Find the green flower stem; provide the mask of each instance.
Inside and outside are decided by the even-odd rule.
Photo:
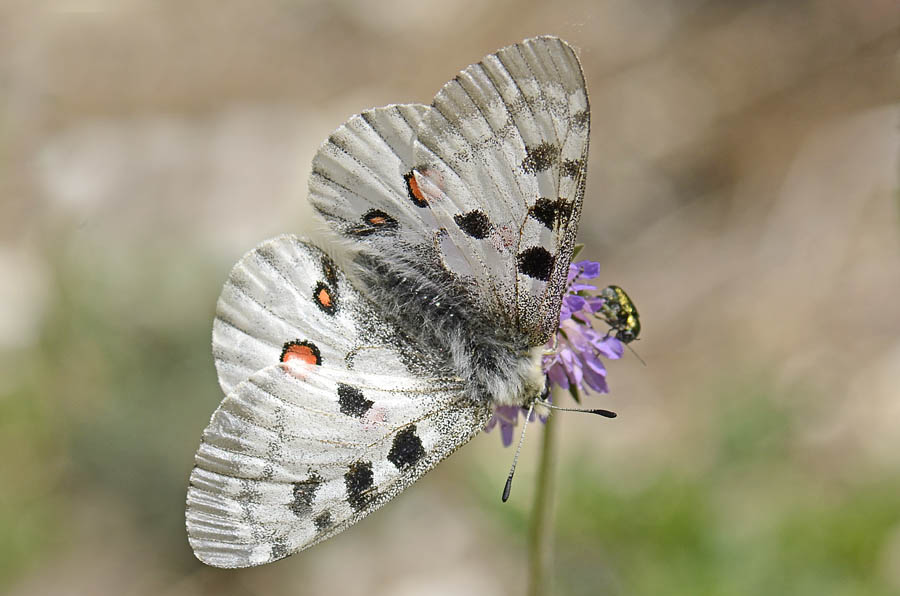
[[[541,596],[551,593],[549,587],[552,574],[553,548],[553,503],[556,450],[556,416],[550,415],[544,426],[543,441],[537,479],[537,484],[528,543],[529,551],[529,569],[528,592],[529,596]]]

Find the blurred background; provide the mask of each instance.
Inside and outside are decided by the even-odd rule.
[[[525,586],[525,544],[540,434],[536,427],[527,439],[511,501],[502,506],[499,496],[512,455],[496,432],[482,435],[380,512],[323,545],[268,567],[225,572],[201,566],[190,553],[182,523],[186,482],[201,431],[221,397],[209,351],[214,304],[232,263],[257,243],[276,234],[312,230],[305,192],[311,157],[327,134],[355,112],[393,102],[428,102],[442,83],[489,52],[535,34],[556,33],[573,44],[583,64],[592,103],[591,157],[581,234],[586,256],[604,264],[601,282],[625,286],[642,312],[644,368],[632,354],[610,365],[611,394],[587,402],[619,411],[617,421],[561,415],[555,571],[559,595],[900,595],[900,216],[897,173],[900,132],[900,8],[895,0],[815,1],[606,0],[554,2],[447,0],[217,2],[213,0],[0,1],[0,357],[0,593],[17,594],[521,594]]]

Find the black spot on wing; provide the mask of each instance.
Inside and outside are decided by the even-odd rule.
[[[237,495],[237,500],[242,503],[260,503],[262,495],[255,484],[246,479],[241,481],[241,489]]]
[[[561,168],[560,168],[562,175],[572,178],[576,178],[580,176],[585,167],[583,158],[576,160],[564,160],[561,164]]]
[[[545,198],[540,198],[528,211],[528,215],[541,222],[543,225],[552,230],[557,222],[563,222],[568,220],[572,210],[572,204],[564,199],[560,198],[553,200]]]
[[[293,485],[293,499],[289,505],[292,512],[299,517],[304,517],[309,515],[315,495],[317,491],[323,482],[323,478],[313,471],[306,480],[295,482]]]
[[[322,266],[324,276],[328,284],[335,287],[337,284],[337,268],[333,261],[328,256],[323,257]]]
[[[392,446],[387,458],[392,463],[401,471],[407,470],[423,457],[425,453],[421,440],[416,433],[416,425],[411,425],[398,432],[395,436]]]
[[[572,115],[571,122],[572,128],[577,130],[581,130],[586,127],[590,120],[590,113],[586,110],[582,110]]]
[[[348,502],[354,510],[358,511],[365,508],[374,494],[369,490],[373,487],[374,481],[374,477],[371,462],[360,461],[350,465],[348,471],[344,476]]]
[[[547,142],[543,142],[535,147],[526,149],[526,156],[523,160],[521,166],[526,173],[535,173],[546,170],[556,163],[559,157],[560,148]]]
[[[285,539],[283,537],[279,537],[274,539],[271,547],[271,551],[270,556],[272,561],[278,560],[283,558],[287,556],[287,548]]]
[[[361,391],[354,387],[339,382],[338,388],[339,406],[342,413],[349,416],[360,418],[372,408],[374,402],[365,398]]]
[[[487,216],[482,211],[474,210],[463,214],[458,214],[454,216],[454,220],[460,229],[468,235],[476,239],[484,239],[490,234],[491,228],[491,224]]]
[[[316,529],[320,532],[324,532],[333,526],[333,521],[330,510],[325,510],[320,514],[313,519]]]
[[[545,248],[537,246],[529,248],[518,254],[517,259],[518,268],[521,273],[536,279],[544,281],[548,281],[552,272],[555,260],[554,256],[549,253]]]

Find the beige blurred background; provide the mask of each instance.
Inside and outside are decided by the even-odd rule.
[[[541,33],[559,34],[577,48],[593,104],[591,155],[581,235],[587,257],[602,261],[602,282],[625,286],[641,309],[644,337],[635,346],[648,366],[631,356],[610,365],[611,394],[589,402],[620,411],[616,421],[563,417],[557,495],[556,592],[576,595],[900,594],[900,217],[897,174],[900,139],[900,8],[896,0],[804,1],[607,0],[598,2],[282,0],[252,2],[113,0],[5,1],[0,3],[0,484],[0,593],[30,594],[518,594],[524,590],[525,543],[540,431],[529,435],[510,503],[498,498],[512,454],[495,433],[482,435],[376,515],[325,544],[272,566],[232,572],[209,569],[194,561],[183,532],[184,490],[199,435],[220,397],[208,346],[215,299],[238,256],[274,234],[312,230],[305,192],[311,157],[326,134],[363,108],[394,102],[424,102],[461,68],[504,45]]]

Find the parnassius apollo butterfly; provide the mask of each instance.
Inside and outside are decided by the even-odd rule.
[[[218,567],[245,567],[274,561],[330,538],[377,509],[478,433],[489,419],[495,405],[530,405],[545,387],[540,357],[556,330],[584,192],[589,128],[589,105],[583,75],[574,51],[563,41],[546,35],[506,47],[470,66],[441,88],[430,105],[401,104],[368,110],[349,119],[328,138],[313,160],[308,200],[336,235],[325,251],[294,235],[269,239],[244,256],[233,269],[219,298],[213,330],[213,354],[224,399],[204,431],[188,486],[186,524],[190,543],[199,560]]]

